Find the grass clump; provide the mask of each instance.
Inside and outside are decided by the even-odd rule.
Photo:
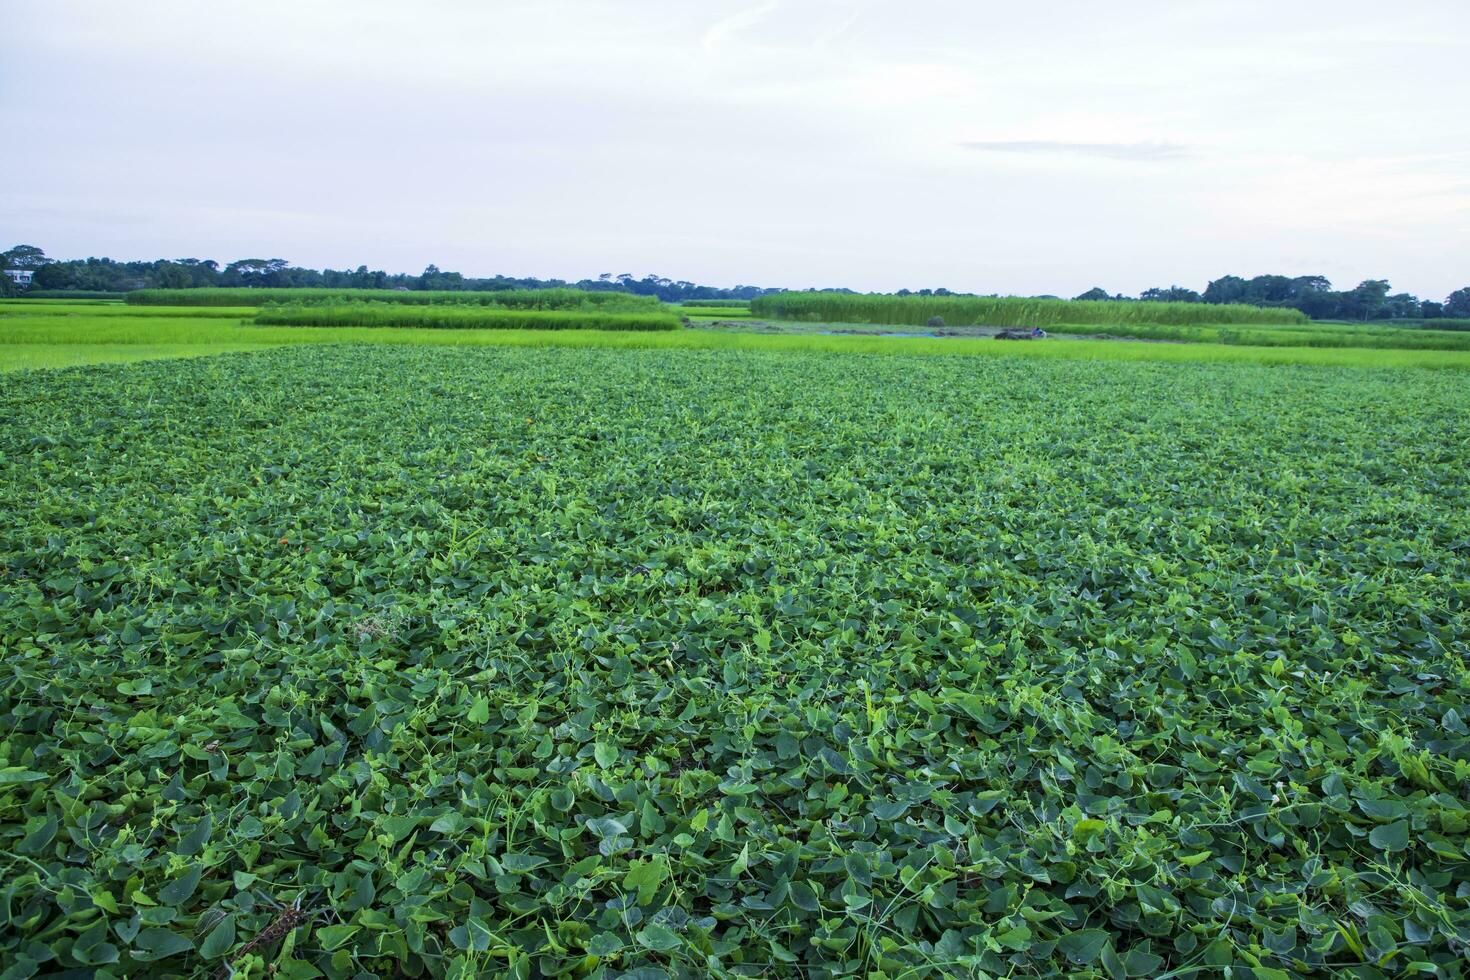
[[[263,308],[253,322],[263,326],[323,327],[376,327],[436,329],[561,330],[592,330],[655,331],[680,329],[680,320],[673,314],[655,311],[634,313],[591,310],[506,309],[492,307],[447,305],[419,306],[373,303],[337,304]]]
[[[1149,323],[1182,324],[1273,324],[1307,322],[1301,311],[1238,305],[1212,305],[1193,303],[1032,299],[1015,297],[929,296],[827,292],[786,292],[758,297],[751,302],[752,314],[767,318],[816,322],[924,325],[931,317],[940,317],[950,326],[1050,326],[1060,324],[1126,324]]]

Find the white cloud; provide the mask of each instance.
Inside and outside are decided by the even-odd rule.
[[[179,0],[54,1],[11,6],[0,42],[0,93],[7,108],[8,181],[0,191],[0,229],[61,255],[278,255],[302,263],[417,269],[429,262],[475,274],[563,275],[651,271],[705,282],[1072,293],[1096,284],[1128,292],[1174,281],[1198,286],[1224,272],[1329,272],[1343,284],[1373,275],[1431,297],[1465,284],[1470,148],[1470,5],[1404,0],[1388,8],[1367,0],[1240,0],[1139,0],[1121,7],[1071,0],[1035,5],[778,0],[516,0],[512,2],[339,0],[222,5]]]

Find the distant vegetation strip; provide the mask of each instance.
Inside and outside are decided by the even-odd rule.
[[[566,288],[487,291],[483,292],[439,290],[404,291],[369,289],[295,288],[248,288],[148,289],[128,293],[125,298],[128,304],[147,306],[263,306],[275,303],[304,304],[336,304],[366,301],[404,305],[436,305],[485,306],[535,310],[604,309],[658,311],[662,305],[656,297],[619,292],[595,292]]]
[[[787,292],[758,297],[750,303],[753,315],[767,318],[816,322],[924,325],[937,316],[947,325],[1048,326],[1059,324],[1284,324],[1308,322],[1306,315],[1297,310],[1236,305],[1209,305],[1201,303],[1041,299],[1015,297],[905,296],[885,294],[852,294],[833,292]]]
[[[692,300],[686,300],[681,304],[686,308],[734,308],[749,309],[752,300],[746,299],[696,299]]]
[[[262,309],[254,322],[264,326],[466,329],[659,331],[680,329],[680,321],[675,314],[663,312],[634,313],[591,310],[503,309],[442,305],[425,307],[371,303],[330,306],[277,307]]]

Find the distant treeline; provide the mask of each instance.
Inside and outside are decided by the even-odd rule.
[[[0,267],[33,270],[31,289],[49,293],[78,291],[116,293],[151,288],[178,289],[191,288],[358,289],[389,290],[480,291],[569,287],[592,292],[617,292],[654,297],[667,303],[694,300],[748,300],[771,290],[742,285],[727,289],[674,280],[651,274],[638,279],[627,273],[574,281],[500,276],[471,278],[430,265],[419,275],[393,274],[360,266],[356,270],[311,269],[294,266],[281,259],[240,259],[222,266],[214,260],[188,259],[141,261],[120,261],[108,258],[50,260],[35,246],[19,246],[0,254]]]
[[[1203,293],[1177,286],[1144,290],[1138,300],[1217,304],[1244,304],[1264,307],[1297,309],[1313,319],[1369,320],[1402,319],[1412,320],[1470,316],[1470,287],[1459,289],[1443,301],[1423,300],[1407,292],[1392,293],[1388,280],[1365,280],[1351,290],[1336,291],[1324,276],[1302,276],[1262,275],[1249,279],[1228,275],[1209,283]],[[1077,299],[1127,299],[1122,296],[1111,296],[1100,287],[1079,295]]]
[[[594,292],[618,292],[653,297],[665,302],[749,300],[785,290],[743,285],[726,289],[653,275],[611,274],[576,281],[498,276],[477,279],[429,265],[420,275],[394,274],[361,266],[353,270],[311,269],[294,266],[281,259],[240,259],[221,266],[217,261],[196,259],[121,261],[103,258],[52,261],[36,246],[20,245],[0,254],[0,269],[22,269],[34,273],[28,294],[72,296],[128,292],[148,288],[399,289],[413,291],[475,291],[569,287]],[[1095,287],[1075,298],[1081,300],[1144,301],[1255,306],[1298,310],[1313,319],[1374,320],[1409,320],[1470,316],[1470,286],[1457,290],[1441,301],[1418,298],[1406,292],[1392,293],[1388,280],[1366,280],[1350,290],[1335,290],[1325,276],[1262,275],[1249,279],[1228,275],[1210,282],[1202,293],[1182,286],[1151,288],[1134,298]],[[978,296],[941,288],[897,291],[899,296]],[[0,276],[0,296],[24,291],[5,276]],[[850,289],[826,288],[804,291],[861,295]]]

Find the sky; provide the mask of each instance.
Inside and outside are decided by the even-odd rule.
[[[1128,294],[1175,283],[1199,289],[1222,274],[1324,274],[1342,289],[1372,277],[1430,299],[1470,283],[1470,3],[1463,0],[1056,0],[1027,4],[981,0],[256,0],[248,5],[176,0],[0,0],[0,248],[24,241],[60,258],[282,258],[303,266],[417,272],[430,263],[467,274],[561,277],[652,273],[711,285],[842,286],[862,290],[939,287],[986,293],[1072,295],[1094,286]]]

